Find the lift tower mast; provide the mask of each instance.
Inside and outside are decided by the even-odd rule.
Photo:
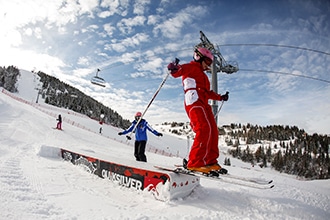
[[[221,54],[220,51],[219,47],[215,48],[215,47],[208,39],[201,30],[200,32],[200,37],[201,43],[200,43],[195,46],[196,48],[200,47],[204,47],[210,50],[214,56],[214,60],[211,67],[211,88],[214,92],[218,93],[217,73],[220,72],[224,72],[228,74],[231,74],[238,71],[239,70],[237,62],[232,62],[231,64],[227,63]],[[218,111],[218,105],[216,100],[212,100],[212,104],[211,104],[214,116]],[[215,119],[217,123],[217,116]]]

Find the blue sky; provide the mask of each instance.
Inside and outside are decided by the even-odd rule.
[[[193,47],[200,42],[200,31],[202,31],[212,43],[220,48],[220,52],[227,62],[237,61],[240,70],[234,74],[218,73],[218,93],[230,92],[228,102],[224,103],[219,116],[218,124],[239,123],[247,123],[263,125],[295,125],[311,133],[330,134],[330,36],[330,2],[326,0],[229,1],[211,0],[200,1],[112,0],[47,1],[41,0],[12,1],[0,0],[0,66],[14,65],[21,69],[40,71],[50,74],[90,95],[119,113],[125,118],[131,120],[136,111],[143,111],[167,73],[166,65],[177,56],[183,64],[192,60]],[[181,80],[169,77],[165,84],[145,115],[146,119],[152,124],[173,121],[188,121],[183,106],[183,96]],[[105,88],[95,86],[89,82],[99,68],[99,75],[108,82]]]

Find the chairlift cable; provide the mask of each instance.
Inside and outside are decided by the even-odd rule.
[[[219,45],[223,47],[224,46],[263,46],[278,47],[282,47],[286,48],[297,49],[301,50],[310,51],[312,52],[324,54],[329,56],[330,54],[329,52],[326,52],[318,50],[307,48],[295,46],[286,45],[274,44],[221,44],[223,45]]]
[[[330,80],[327,80],[314,77],[303,75],[291,73],[282,72],[276,71],[262,70],[246,69],[240,69],[240,71],[244,71],[257,72],[276,73],[274,74],[290,75],[292,76],[306,78],[319,81],[327,83],[330,83]]]

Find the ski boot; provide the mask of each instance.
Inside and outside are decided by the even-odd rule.
[[[187,169],[187,166],[188,162],[184,157],[183,162],[183,168],[186,169]]]

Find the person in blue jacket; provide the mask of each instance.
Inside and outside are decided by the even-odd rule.
[[[160,133],[155,130],[150,126],[146,120],[141,118],[143,113],[139,112],[138,111],[135,115],[135,120],[134,120],[129,128],[123,131],[118,133],[118,135],[123,135],[128,133],[132,131],[136,133],[135,134],[134,155],[137,161],[147,162],[147,159],[145,153],[145,149],[147,141],[147,133],[146,131],[148,130],[157,136],[164,136]],[[129,139],[131,137],[127,136],[128,140]],[[139,123],[138,124],[138,125],[135,124]],[[132,130],[135,129],[135,131]]]

